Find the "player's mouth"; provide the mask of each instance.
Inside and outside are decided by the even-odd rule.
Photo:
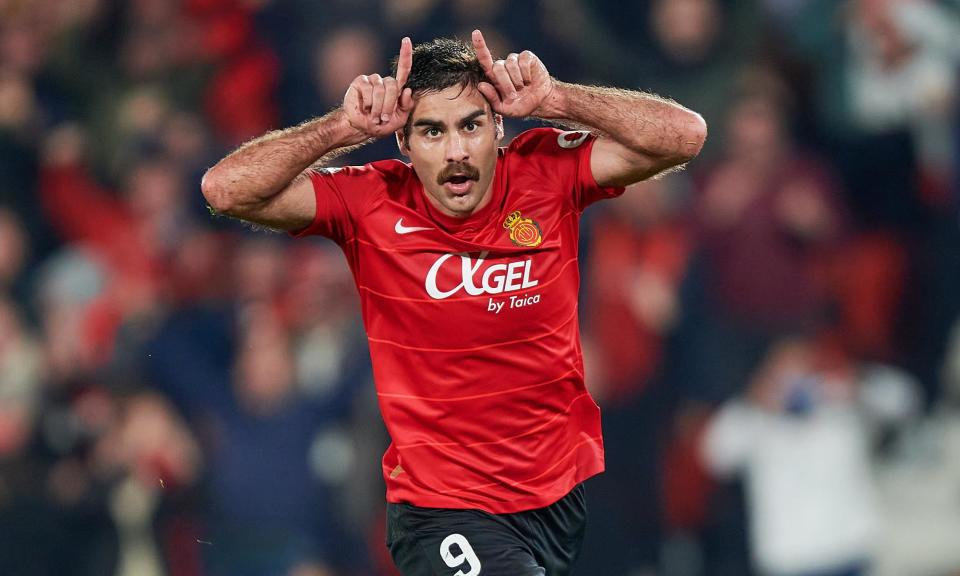
[[[475,167],[467,163],[449,164],[438,176],[438,182],[443,186],[445,190],[453,195],[460,197],[469,194],[473,185],[479,178],[479,170]]]
[[[468,194],[476,179],[465,175],[456,175],[447,179],[443,184],[445,189],[449,192],[455,195],[460,196]]]

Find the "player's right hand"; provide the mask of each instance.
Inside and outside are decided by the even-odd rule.
[[[411,68],[413,47],[410,39],[406,37],[402,40],[397,66],[397,77],[383,77],[378,74],[357,76],[349,86],[344,97],[343,108],[352,127],[368,137],[377,138],[391,134],[404,126],[413,107],[412,91],[405,84]]]
[[[508,117],[544,116],[546,111],[544,107],[553,91],[554,83],[542,61],[533,53],[527,50],[519,54],[512,53],[504,60],[494,60],[482,34],[478,29],[472,32],[472,42],[480,64],[486,75],[488,81],[479,83],[477,87],[490,104],[495,112]]]

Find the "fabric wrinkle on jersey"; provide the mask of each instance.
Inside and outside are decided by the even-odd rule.
[[[318,170],[310,173],[318,203],[314,223],[294,236],[321,235],[333,239],[345,253],[360,295],[380,409],[392,441],[382,461],[388,501],[425,507],[478,509],[497,514],[518,512],[548,506],[604,467],[599,409],[585,388],[577,311],[579,218],[584,208],[597,200],[619,196],[624,188],[599,188],[589,166],[594,135],[538,127],[518,135],[508,147],[499,149],[489,204],[463,220],[444,215],[431,206],[411,165],[397,160],[384,160],[357,167]]]

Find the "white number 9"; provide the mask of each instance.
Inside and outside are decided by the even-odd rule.
[[[481,566],[480,560],[465,537],[459,534],[451,534],[442,541],[440,548],[441,557],[448,567],[455,568],[467,563],[469,571],[458,570],[454,576],[477,576],[480,574]],[[460,548],[460,553],[455,555],[450,551],[453,544]]]

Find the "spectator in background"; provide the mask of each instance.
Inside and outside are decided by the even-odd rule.
[[[709,126],[721,126],[732,96],[731,78],[759,45],[758,11],[751,2],[729,2],[722,0],[653,0],[591,3],[565,0],[548,3],[554,6],[552,28],[563,30],[566,42],[577,46],[578,53],[589,55],[581,73],[587,77],[616,78],[623,84],[636,86],[664,97],[684,102],[701,111]],[[722,147],[720,138],[711,138],[704,148],[704,159],[714,159]]]
[[[333,30],[330,34],[318,40],[314,51],[313,70],[314,82],[319,99],[311,113],[323,114],[339,105],[347,88],[354,78],[372,69],[376,69],[382,60],[379,37],[368,25],[358,24]],[[386,157],[394,157],[398,155],[395,143],[384,140],[379,140],[336,159],[334,165],[360,164]]]
[[[591,393],[603,410],[604,441],[608,451],[605,474],[590,481],[596,489],[591,495],[591,514],[605,518],[588,532],[582,555],[584,564],[603,574],[628,574],[655,565],[659,535],[658,474],[664,429],[668,426],[670,385],[664,381],[663,363],[667,339],[679,318],[679,286],[692,248],[690,234],[678,214],[690,196],[683,189],[689,182],[681,177],[632,184],[616,206],[598,207],[589,216],[591,235],[583,282],[587,295],[583,301],[586,369]]]
[[[821,141],[839,164],[857,216],[867,226],[883,225],[905,230],[919,229],[923,205],[942,207],[947,199],[953,171],[949,157],[957,149],[957,136],[948,128],[956,119],[957,84],[955,70],[960,54],[956,40],[960,26],[960,13],[948,3],[923,0],[857,0],[841,3],[826,0],[808,0],[797,11],[797,17],[786,22],[791,47],[814,68],[816,108]]]
[[[757,568],[765,576],[859,576],[867,573],[877,542],[879,519],[871,461],[871,435],[878,425],[905,419],[920,405],[908,378],[872,379],[850,359],[825,344],[806,339],[788,339],[777,342],[750,380],[748,394],[725,405],[708,426],[702,449],[707,467],[722,478],[742,472],[746,477],[752,553]]]
[[[696,538],[702,536],[708,517],[711,481],[699,462],[699,440],[706,412],[702,404],[685,400],[690,389],[677,380],[677,365],[671,354],[677,343],[672,339],[679,327],[698,331],[696,312],[684,309],[682,291],[696,248],[688,217],[693,185],[692,178],[683,173],[635,185],[615,209],[600,207],[591,215],[588,272],[582,276],[590,295],[585,299],[585,347],[592,392],[604,411],[605,441],[610,450],[606,474],[598,478],[595,505],[605,521],[594,530],[600,535],[586,540],[583,561],[607,573],[630,573],[659,566],[663,574],[697,574],[710,554],[709,574],[739,574],[741,551],[724,538],[722,553],[698,546]]]
[[[66,125],[53,130],[45,143],[44,156],[39,175],[38,193],[45,217],[61,242],[83,245],[110,271],[122,275],[149,275],[153,261],[151,249],[144,245],[145,235],[138,233],[137,224],[128,207],[108,189],[95,179],[87,163],[88,158],[87,135],[78,125]]]
[[[924,0],[856,0],[839,9],[835,4],[811,3],[807,12],[813,19],[833,13],[837,29],[809,21],[805,41],[826,68],[820,90],[830,151],[844,174],[851,204],[865,228],[888,227],[902,254],[899,259],[912,263],[902,276],[904,306],[892,349],[910,350],[903,360],[922,379],[931,400],[939,393],[935,371],[949,330],[949,321],[960,309],[960,294],[957,290],[957,228],[952,189],[958,177],[951,159],[957,155],[958,139],[952,128],[958,120],[957,66],[960,61],[960,7],[953,3]],[[896,255],[890,263],[897,266]]]
[[[293,346],[298,380],[306,394],[315,397],[334,396],[345,371],[353,372],[350,381],[358,381],[364,378],[363,358],[354,357],[356,353],[366,354],[365,345],[356,346],[365,340],[358,318],[359,303],[353,292],[349,270],[339,257],[327,247],[312,245],[290,246],[283,262],[287,271],[285,284],[279,291],[278,312],[293,338]]]
[[[665,337],[674,329],[680,315],[679,286],[685,273],[692,248],[692,239],[680,214],[689,200],[689,180],[680,175],[666,179],[646,181],[631,186],[629,192],[615,208],[600,208],[591,218],[591,252],[596,256],[589,261],[590,296],[584,303],[591,350],[595,350],[591,363],[591,391],[601,404],[627,402],[644,391],[661,368]]]
[[[217,544],[204,550],[205,565],[211,574],[290,574],[299,569],[311,574],[329,574],[332,569],[364,569],[364,554],[356,528],[344,520],[345,508],[333,502],[338,481],[351,473],[329,471],[344,464],[318,448],[329,431],[350,417],[352,399],[363,373],[357,360],[354,339],[343,337],[354,318],[340,296],[350,285],[336,280],[338,271],[323,266],[329,260],[310,252],[323,249],[306,246],[284,259],[285,243],[266,238],[250,238],[233,255],[234,273],[227,310],[213,302],[185,308],[164,323],[151,346],[151,379],[183,409],[196,430],[208,466],[209,525],[200,538]],[[329,313],[338,308],[346,315]],[[221,253],[217,266],[225,264]]]
[[[725,111],[732,101],[734,84],[730,80],[742,66],[751,50],[757,47],[758,28],[751,23],[756,22],[756,9],[745,3],[725,3],[720,0],[655,0],[650,3],[650,29],[654,43],[649,57],[641,60],[633,73],[635,83],[663,96],[686,102],[703,112],[705,120],[712,126],[722,126]],[[715,139],[705,149],[708,159],[715,158],[721,149],[722,139]],[[711,86],[705,91],[702,86]]]
[[[232,380],[232,391],[216,405],[203,407],[204,446],[211,464],[212,523],[208,539],[218,544],[207,551],[208,565],[212,575],[287,574],[301,564],[328,563],[330,536],[319,526],[330,519],[329,502],[319,501],[319,487],[313,483],[308,456],[315,428],[316,411],[297,393],[294,369],[288,340],[276,318],[262,306],[252,305],[243,321]]]
[[[59,20],[59,31],[50,38],[38,84],[42,87],[50,125],[57,125],[66,121],[80,122],[91,136],[87,143],[86,156],[96,174],[118,179],[126,172],[129,162],[153,146],[170,110],[178,106],[193,106],[199,99],[204,79],[204,71],[196,37],[179,4],[149,0],[121,3],[104,2],[100,0],[72,3],[78,6],[72,11],[66,8],[67,3],[55,0],[60,6],[50,9],[72,14]],[[47,18],[43,12],[34,17]]]
[[[151,392],[138,392],[119,401],[116,406],[117,414],[109,430],[99,442],[96,451],[98,466],[105,469],[112,477],[112,487],[109,494],[109,511],[117,530],[118,552],[116,576],[163,576],[167,574],[197,573],[201,568],[196,554],[190,553],[195,544],[189,531],[184,530],[185,520],[192,521],[193,510],[183,505],[181,496],[192,489],[199,476],[200,456],[195,439],[166,400]],[[177,550],[175,555],[165,556],[164,550]],[[163,497],[170,499],[174,503],[165,505]]]
[[[932,203],[941,203],[946,200],[953,177],[951,162],[957,146],[952,129],[956,116],[957,84],[953,73],[960,58],[960,14],[951,13],[931,1],[879,0],[860,0],[855,3],[846,30],[850,56],[847,73],[852,119],[859,128],[871,134],[904,129],[910,133],[915,144],[924,191]]]
[[[702,254],[702,286],[701,302],[688,302],[689,314],[703,314],[703,318],[688,317],[684,322],[694,357],[685,365],[701,367],[705,372],[684,375],[685,385],[704,386],[694,397],[720,399],[737,392],[768,342],[774,337],[801,329],[825,315],[829,301],[819,276],[844,233],[845,224],[836,185],[820,159],[796,149],[788,130],[789,94],[776,76],[763,69],[747,69],[741,79],[739,95],[730,111],[726,127],[726,152],[721,161],[703,175],[695,208],[695,224]]]
[[[104,268],[105,289],[90,308],[89,320],[91,344],[97,347],[100,363],[113,363],[118,372],[113,375],[115,381],[143,383],[142,352],[162,311],[163,297],[169,293],[173,278],[168,272],[176,267],[172,262],[189,230],[196,226],[186,205],[186,190],[179,165],[163,156],[137,158],[132,162],[120,196],[95,181],[84,162],[83,134],[75,126],[57,129],[49,139],[42,169],[40,195],[48,218],[61,240],[83,245],[98,265]]]
[[[286,280],[279,294],[278,313],[289,333],[299,393],[331,417],[320,422],[311,453],[312,468],[319,482],[329,490],[337,515],[347,524],[337,528],[341,534],[368,533],[373,525],[378,532],[383,525],[379,495],[383,489],[379,462],[375,457],[365,458],[366,453],[381,454],[389,442],[384,427],[370,425],[379,415],[376,397],[372,392],[368,346],[359,314],[359,303],[348,268],[342,257],[328,246],[300,243],[289,247],[285,256]],[[351,555],[368,556],[366,551],[347,552],[346,547],[356,542],[344,538],[340,543],[339,557],[345,558]],[[379,539],[370,545],[375,553],[383,550]]]
[[[317,90],[320,96],[319,111],[326,111],[338,105],[342,100],[345,89],[356,76],[375,67],[381,58],[380,37],[366,25],[356,25],[339,28],[319,39],[316,46],[313,70]]]

